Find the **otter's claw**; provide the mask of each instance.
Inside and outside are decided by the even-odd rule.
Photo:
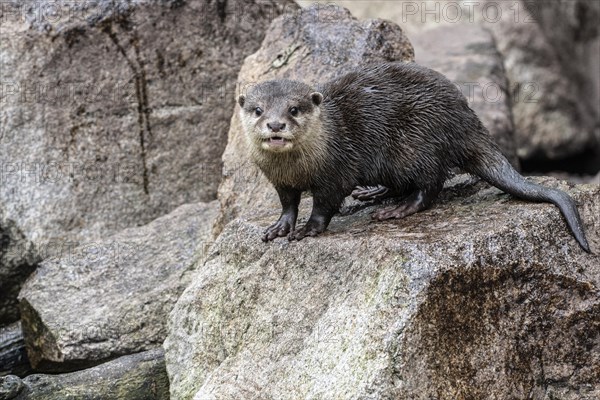
[[[403,200],[395,207],[380,209],[373,213],[372,218],[381,221],[389,219],[401,219],[418,212],[427,209],[431,204],[439,192],[439,190],[427,191],[417,190],[409,195],[408,197]]]
[[[359,186],[351,193],[352,197],[357,200],[364,201],[371,201],[380,200],[390,196],[390,190],[386,187],[382,186],[372,187],[365,187]]]
[[[273,240],[278,237],[284,237],[294,229],[294,225],[287,219],[282,218],[266,229],[262,237],[262,241],[267,242]]]
[[[408,204],[404,204],[399,206],[386,208],[375,211],[372,215],[372,219],[381,221],[391,219],[401,219],[405,217],[415,213],[419,211],[418,209]]]
[[[310,220],[307,224],[291,232],[288,236],[288,240],[291,241],[295,240],[299,241],[308,236],[310,237],[314,237],[325,231],[325,227],[321,225],[313,222],[312,224]]]

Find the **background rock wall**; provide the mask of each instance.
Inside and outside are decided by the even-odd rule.
[[[2,2],[0,21],[0,230],[1,236],[0,278],[12,288],[0,291],[0,321],[13,321],[17,318],[16,295],[22,282],[38,261],[53,256],[61,256],[81,244],[94,241],[129,227],[143,225],[183,204],[215,199],[221,176],[221,156],[227,142],[227,132],[235,100],[236,78],[243,59],[258,49],[266,32],[255,27],[267,25],[293,2],[240,0],[229,5],[221,2],[144,1],[56,2]]]
[[[2,220],[14,221],[25,237],[40,247],[52,241],[89,241],[131,226],[144,224],[184,203],[214,200],[220,179],[221,155],[227,140],[227,132],[234,102],[235,82],[242,60],[257,50],[264,36],[264,27],[290,3],[278,1],[238,1],[225,10],[223,2],[151,1],[117,1],[83,2],[79,10],[75,1],[59,8],[60,14],[51,19],[47,14],[55,2],[15,3],[13,8],[3,1],[0,54],[3,90],[0,117],[0,157],[3,169],[0,190],[0,209]]]

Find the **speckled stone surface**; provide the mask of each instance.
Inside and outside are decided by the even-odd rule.
[[[372,222],[369,215],[377,206],[353,208],[356,212],[334,217],[328,231],[319,237],[291,243],[281,238],[265,245],[260,239],[261,231],[278,217],[278,211],[261,210],[228,224],[171,313],[165,349],[172,398],[202,400],[252,398],[303,399],[393,399],[522,398],[591,400],[600,395],[599,300],[600,276],[600,185],[569,186],[550,178],[534,178],[537,182],[568,191],[577,200],[594,255],[583,253],[554,205],[522,202],[484,184],[458,179],[444,190],[441,201],[431,209],[396,222]],[[304,199],[300,216],[306,221],[310,207]]]

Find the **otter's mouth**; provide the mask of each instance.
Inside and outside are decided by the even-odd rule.
[[[264,139],[262,144],[265,144],[271,147],[285,147],[287,143],[291,143],[291,140],[278,136],[272,136],[272,137]]]

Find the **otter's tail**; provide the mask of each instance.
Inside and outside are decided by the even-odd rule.
[[[510,194],[523,199],[531,201],[552,203],[559,208],[575,238],[583,249],[589,253],[590,249],[583,228],[580,216],[575,203],[569,195],[562,191],[555,189],[545,187],[526,181],[510,164],[506,158],[499,153],[496,153],[491,161],[488,157],[485,162],[481,162],[476,165],[472,165],[466,168],[467,172],[475,174],[479,176],[492,185]]]

